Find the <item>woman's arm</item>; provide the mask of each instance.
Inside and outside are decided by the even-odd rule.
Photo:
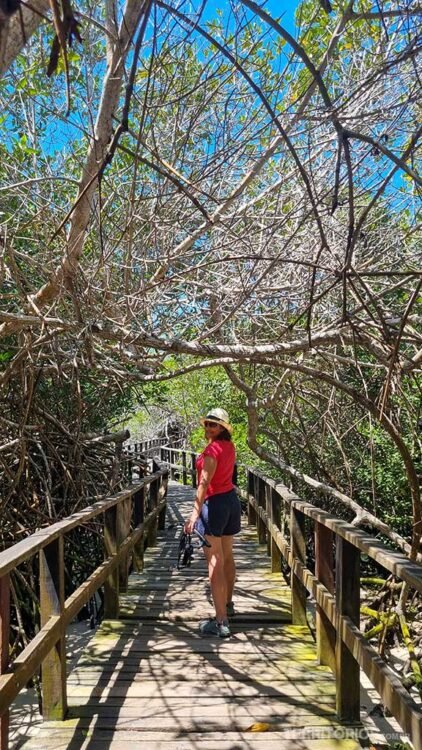
[[[200,515],[201,511],[206,495],[207,488],[211,482],[217,467],[217,460],[213,457],[205,455],[203,468],[199,485],[197,489],[193,510],[189,520],[185,524],[184,529],[185,533],[190,534],[192,533],[194,525]]]

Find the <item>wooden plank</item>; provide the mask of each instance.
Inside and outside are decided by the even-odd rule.
[[[125,666],[131,675],[135,671],[140,674],[158,676],[160,668],[166,675],[173,674],[178,668],[192,670],[193,677],[200,669],[216,670],[222,674],[244,674],[245,679],[259,679],[261,667],[263,679],[267,673],[282,679],[291,670],[318,676],[322,669],[332,680],[332,673],[324,671],[328,668],[320,666],[310,652],[297,660],[293,659],[291,654],[269,660],[264,659],[258,654],[247,654],[244,660],[241,654],[194,654],[186,651],[181,654],[170,654],[167,660],[165,652],[146,657],[132,654],[110,654],[110,659],[104,662],[104,673],[110,673],[120,669]],[[82,673],[78,670],[101,671],[102,662],[96,655],[84,654],[77,666],[77,675]]]
[[[176,700],[167,707],[165,700],[159,701],[154,698],[142,700],[142,711],[138,711],[138,715],[127,716],[119,712],[120,719],[126,719],[132,727],[136,726],[143,730],[159,729],[164,732],[174,730],[175,725],[185,732],[202,731],[213,728],[222,731],[233,729],[245,730],[252,722],[267,722],[286,726],[289,722],[294,726],[298,726],[296,715],[297,704],[302,701],[296,696],[286,696],[281,700],[266,703],[257,703],[256,699],[244,700],[242,705],[236,705],[231,700],[213,705],[212,699],[209,705],[193,705],[192,698]],[[308,712],[300,714],[300,725],[304,725],[306,717],[310,723],[325,726],[340,725],[331,705],[329,715],[317,711],[321,703],[313,703],[311,698],[307,695]],[[100,716],[102,720],[109,715],[104,704],[105,698],[101,702],[92,700],[85,705],[79,705],[70,710],[69,715],[80,720],[89,719],[93,716]],[[134,715],[136,712],[136,705],[140,706],[141,698],[125,699],[125,706],[130,705]],[[107,706],[114,709],[114,719],[120,702],[116,698],[107,700]],[[122,698],[119,705],[122,709]]]
[[[335,714],[335,685],[328,668],[317,666],[315,647],[308,628],[281,624],[263,627],[262,616],[271,618],[290,613],[287,598],[289,590],[281,573],[271,574],[268,562],[259,552],[256,538],[246,531],[246,541],[236,541],[239,572],[234,603],[242,610],[232,623],[233,636],[229,641],[199,638],[196,619],[213,608],[206,602],[209,591],[201,552],[191,569],[177,573],[162,568],[172,564],[180,532],[178,526],[158,533],[156,547],[145,552],[145,570],[130,577],[127,592],[121,598],[121,613],[143,617],[142,622],[131,619],[104,621],[86,650],[69,680],[70,720],[59,726],[49,722],[34,741],[37,750],[117,750],[142,747],[184,750],[247,747],[252,750],[259,747],[295,750],[295,743],[304,750],[306,741],[305,728],[312,734],[323,731],[323,744],[315,745],[320,739],[312,739],[314,749],[327,750],[339,727]],[[178,523],[183,510],[183,488],[177,487],[173,496],[179,505],[172,508],[171,493],[169,500],[169,523]],[[244,731],[261,720],[271,731],[258,733]],[[155,619],[163,615],[174,615],[174,622]],[[248,617],[255,617],[256,626],[248,622]],[[23,750],[31,750],[26,742]],[[343,745],[337,741],[336,750]]]
[[[259,678],[241,681],[235,679],[227,680],[208,670],[204,673],[213,681],[213,690],[207,690],[207,697],[224,697],[226,702],[234,705],[233,701],[242,699],[242,706],[249,699],[253,698],[256,709],[261,705],[267,705],[267,699],[276,699],[281,702],[281,706],[288,702],[294,701],[313,710],[316,705],[321,706],[326,711],[328,707],[336,716],[335,689],[329,678],[321,679],[314,675],[314,680],[309,674],[306,680],[294,676],[291,680],[278,680],[269,676],[266,681],[260,681]],[[113,704],[127,707],[130,699],[146,701],[156,700],[168,702],[177,694],[179,701],[187,703],[193,698],[198,707],[203,705],[203,701],[197,697],[202,694],[194,691],[201,690],[201,675],[197,674],[195,682],[181,681],[177,679],[177,674],[173,674],[160,681],[158,676],[154,679],[137,679],[129,678],[125,680],[115,679],[109,675],[89,682],[81,681],[69,683],[69,705],[77,708],[83,704],[95,707],[100,699],[104,699],[109,707]],[[138,707],[142,716],[141,706]]]
[[[354,739],[339,739],[337,734],[333,732],[331,738],[326,736],[322,739],[296,738],[283,737],[283,731],[279,734],[271,732],[254,732],[248,733],[225,733],[221,739],[214,737],[209,741],[202,736],[191,733],[187,736],[175,734],[169,739],[157,732],[153,735],[149,734],[147,742],[148,750],[166,750],[170,748],[178,750],[217,750],[232,750],[239,747],[246,747],[250,750],[358,750],[362,746]],[[132,748],[139,750],[140,742],[145,742],[144,735],[128,739],[126,731],[116,736],[103,737],[97,741],[93,737],[78,733],[65,736],[61,741],[60,738],[47,739],[42,750],[106,750],[127,750]],[[40,750],[35,741],[28,745],[28,750]],[[76,741],[71,741],[74,736]],[[315,732],[316,738],[319,733]]]
[[[177,608],[173,611],[169,611],[151,610],[139,608],[134,608],[133,610],[125,609],[120,609],[120,616],[128,620],[134,620],[138,621],[141,617],[146,623],[156,621],[178,623],[196,621],[197,624],[204,619],[204,613],[199,612],[195,615],[189,614],[179,614]],[[244,614],[243,616],[236,616],[236,622],[238,626],[243,624],[247,626],[254,623],[265,623],[272,624],[276,623],[283,624],[291,621],[291,611],[289,606],[285,613],[273,614],[264,615],[258,611]]]
[[[153,682],[160,686],[167,691],[171,682],[178,679],[179,690],[183,691],[186,685],[191,684],[196,680],[201,680],[205,677],[212,678],[214,682],[233,683],[247,686],[251,683],[257,683],[265,690],[267,686],[276,686],[287,681],[303,682],[320,680],[332,684],[332,677],[331,672],[321,671],[313,664],[307,669],[302,666],[292,666],[292,662],[285,662],[283,670],[261,660],[257,661],[254,669],[247,674],[239,673],[233,666],[224,668],[218,663],[206,661],[199,664],[195,661],[185,661],[181,659],[172,667],[167,665],[166,661],[153,666],[149,661],[147,665],[123,663],[119,666],[105,664],[101,666],[91,668],[87,665],[83,668],[74,669],[67,679],[68,685],[90,684],[98,686],[107,680],[109,685],[119,682]],[[180,679],[182,669],[188,672]],[[243,666],[241,660],[237,666]]]
[[[73,716],[63,723],[50,723],[48,729],[42,730],[38,736],[44,739],[52,735],[58,737],[64,734],[86,729],[103,730],[115,728],[116,732],[123,730],[140,732],[140,740],[145,741],[158,728],[152,724],[154,718],[151,714],[145,719],[136,714],[136,707],[129,712],[123,709],[121,715],[115,707],[110,715],[104,707],[99,707],[99,713],[89,715]],[[324,729],[336,728],[338,733],[340,727],[333,714],[313,714],[311,710],[300,713],[301,719],[299,726],[294,723],[295,706],[291,706],[281,715],[266,718],[271,732],[275,732],[280,730],[293,735],[300,732],[305,727],[319,729],[322,736]],[[226,716],[221,726],[218,722],[218,714],[207,714],[204,718],[204,724],[208,722],[208,729],[204,726],[206,733],[205,738],[211,738],[217,734],[228,733],[235,731],[246,731],[254,724],[253,714],[242,713],[238,719],[234,718],[233,725],[230,726],[230,715]],[[200,718],[186,716],[179,729],[185,733],[200,732]],[[164,724],[160,723],[159,730],[160,735],[173,735],[177,728],[171,723],[172,717],[167,715],[167,721],[160,715]],[[347,725],[349,729],[355,725]],[[204,740],[204,731],[201,736]]]

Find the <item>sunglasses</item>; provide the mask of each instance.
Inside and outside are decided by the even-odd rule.
[[[208,421],[204,421],[203,425],[207,428],[217,428],[221,426],[217,423]]]

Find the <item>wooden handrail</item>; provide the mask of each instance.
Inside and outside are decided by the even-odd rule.
[[[167,470],[163,469],[151,475],[146,476],[136,484],[118,493],[112,497],[94,504],[64,519],[38,531],[0,553],[0,578],[56,539],[60,536],[66,534],[75,528],[86,523],[129,498],[141,487],[149,485],[159,477],[167,474]]]
[[[153,544],[157,528],[164,528],[168,474],[167,468],[160,468],[124,490],[44,529],[39,530],[24,540],[0,553],[0,750],[8,750],[8,712],[13,699],[42,666],[43,716],[50,719],[64,719],[67,709],[65,639],[66,628],[80,610],[99,588],[104,585],[104,609],[106,617],[118,619],[119,615],[119,590],[126,590],[128,571],[128,556],[133,553],[134,566],[142,570],[145,543]],[[10,590],[10,573],[18,566],[38,553],[40,557],[40,591],[41,625],[39,632],[9,666]],[[64,594],[64,566],[63,543],[65,534],[101,515],[104,515],[104,535],[106,558],[86,580],[65,601]],[[146,490],[149,486],[148,508],[145,508]]]
[[[249,523],[256,524],[259,539],[271,557],[273,571],[281,570],[281,556],[291,569],[292,619],[294,624],[307,624],[307,591],[314,597],[317,608],[316,629],[317,651],[321,663],[331,666],[336,677],[337,713],[342,720],[359,721],[359,669],[362,668],[405,733],[409,735],[416,750],[422,750],[422,711],[393,672],[368,642],[359,627],[360,588],[359,575],[360,554],[364,554],[415,590],[422,592],[422,565],[410,560],[359,529],[310,503],[303,501],[285,485],[250,467],[241,467],[247,470],[247,490],[238,489],[238,495],[247,502]],[[187,473],[184,469],[186,458],[180,465],[171,460],[177,454],[196,455],[191,452],[167,446],[161,449],[161,460],[186,483]],[[306,565],[306,544],[305,521],[313,523],[315,536],[315,574]],[[283,510],[287,517],[290,540],[283,534],[281,526]]]

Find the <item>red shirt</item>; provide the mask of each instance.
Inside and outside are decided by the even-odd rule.
[[[197,458],[196,465],[198,476],[198,485],[199,485],[204,464],[204,460],[205,456],[210,456],[217,460],[217,466],[211,482],[208,486],[206,493],[207,498],[213,495],[228,492],[234,488],[232,479],[236,457],[234,445],[231,441],[223,440],[215,440],[208,444],[202,454]]]

